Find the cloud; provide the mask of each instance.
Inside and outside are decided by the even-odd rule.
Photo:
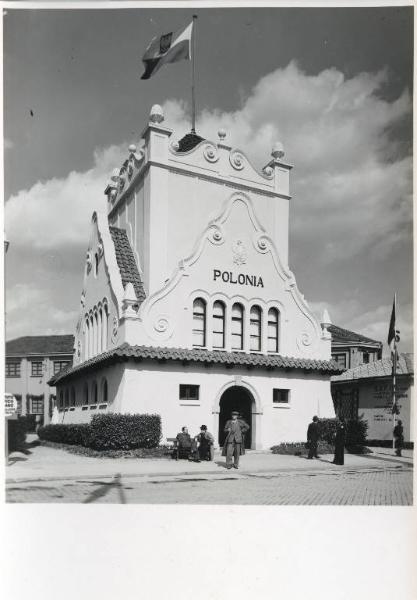
[[[376,259],[384,259],[387,252],[406,242],[410,243],[412,232],[412,157],[399,157],[399,146],[388,132],[411,112],[411,100],[407,90],[393,102],[381,99],[381,93],[388,80],[388,72],[361,73],[347,80],[337,69],[328,69],[314,76],[304,74],[295,62],[260,79],[238,112],[203,111],[198,120],[199,134],[214,140],[219,127],[226,129],[230,143],[243,149],[259,169],[270,160],[269,152],[276,140],[282,141],[286,150],[285,160],[296,163],[291,175],[292,202],[291,207],[292,233],[306,245],[313,245],[317,258],[326,263],[341,259],[349,259],[369,249]],[[183,132],[189,120],[183,103],[168,101],[164,107],[171,125]]]
[[[78,314],[76,310],[65,310],[54,305],[54,299],[51,295],[49,290],[40,288],[36,283],[19,283],[6,290],[6,324],[7,338],[9,339],[26,335],[38,335],[67,334],[73,332]]]
[[[91,215],[94,210],[106,210],[106,201],[104,191],[111,172],[114,167],[120,166],[125,156],[127,146],[112,146],[105,149],[99,149],[95,151],[93,168],[85,172],[71,172],[66,178],[49,180],[45,182],[37,182],[30,190],[23,190],[9,199],[5,208],[5,225],[8,238],[13,245],[30,247],[34,249],[54,249],[64,246],[81,244],[87,246]]]
[[[308,269],[323,279],[323,272],[328,280],[349,261],[360,273],[365,259],[381,263],[396,252],[411,253],[412,233],[412,158],[401,151],[402,145],[395,135],[396,128],[411,112],[411,101],[407,89],[395,100],[384,100],[383,91],[388,82],[388,72],[360,73],[348,79],[337,69],[329,69],[315,75],[307,75],[294,62],[262,78],[244,99],[237,111],[203,110],[197,120],[198,134],[215,141],[219,127],[227,131],[226,142],[243,150],[258,169],[270,161],[270,151],[277,140],[282,142],[286,151],[285,160],[296,165],[291,175],[290,233],[292,246],[291,265],[297,275],[308,259]],[[64,329],[68,327],[78,300],[82,267],[76,278],[75,269],[67,274],[68,299],[51,288],[45,298],[42,281],[50,275],[53,280],[64,259],[49,262],[46,269],[45,252],[77,257],[82,255],[88,242],[91,213],[96,209],[105,210],[104,188],[114,167],[120,166],[127,155],[127,144],[96,150],[93,167],[85,172],[70,172],[66,178],[38,182],[30,189],[21,191],[10,198],[5,207],[6,234],[12,245],[7,260],[16,271],[20,266],[13,260],[13,249],[17,249],[28,263],[35,265],[43,261],[44,278],[28,274],[24,280],[29,287],[22,296],[18,274],[9,293],[9,327],[12,317],[20,320],[13,330],[30,333],[44,327]],[[367,306],[363,307],[357,299],[345,300],[347,289],[333,292],[341,301],[326,304],[335,323],[384,341],[390,309],[374,292],[372,305],[369,293]],[[178,139],[189,130],[188,104],[172,99],[164,103],[167,125],[174,130],[173,138]],[[411,299],[403,316],[405,341],[411,343]],[[43,312],[32,310],[32,306],[42,306],[49,314],[47,324]],[[316,293],[316,308],[323,296]],[[308,299],[312,291],[302,289]],[[20,308],[12,308],[20,301]]]
[[[327,307],[332,322],[337,325],[343,324],[344,328],[357,332],[374,340],[384,342],[383,355],[389,355],[389,348],[387,344],[388,329],[392,308],[392,304],[386,304],[374,307],[369,310],[364,310],[360,301],[354,298],[332,304],[322,301],[310,303],[310,307],[321,323],[323,311]],[[397,305],[397,328],[400,332],[400,342],[398,347],[400,352],[412,352],[413,346],[413,305],[411,303],[400,306]]]

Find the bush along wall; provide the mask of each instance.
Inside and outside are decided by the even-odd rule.
[[[138,414],[127,414],[110,413],[94,415],[90,423],[86,424],[65,424],[49,425],[39,428],[38,433],[40,439],[51,442],[73,445],[79,445],[100,451],[115,450],[130,450],[140,448],[155,448],[159,443],[162,436],[160,415]]]
[[[368,423],[361,419],[354,419],[346,421],[346,435],[345,448],[349,453],[360,454],[369,453],[369,449],[366,448]],[[324,419],[319,419],[320,436],[318,446],[318,454],[331,454],[334,450],[336,430],[338,419],[334,418]],[[296,442],[292,443],[282,443],[271,447],[272,452],[278,454],[304,455],[308,452],[305,447],[305,442]]]

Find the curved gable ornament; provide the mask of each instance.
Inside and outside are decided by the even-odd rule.
[[[209,223],[197,241],[190,255],[180,261],[172,276],[165,285],[145,300],[140,307],[138,314],[142,320],[148,335],[161,341],[165,341],[173,335],[175,328],[171,318],[165,312],[154,317],[152,323],[148,316],[150,311],[178,285],[182,278],[189,275],[189,270],[199,259],[207,243],[218,245],[224,244],[226,240],[224,225],[228,219],[235,203],[242,202],[245,206],[254,229],[252,240],[253,245],[257,252],[264,254],[270,253],[276,272],[285,284],[285,290],[290,293],[300,311],[310,323],[309,331],[304,330],[297,339],[297,345],[301,351],[308,352],[313,349],[312,343],[315,334],[318,341],[320,337],[320,326],[297,287],[294,275],[289,269],[283,266],[274,243],[261,224],[254,211],[253,204],[249,196],[240,192],[235,192],[225,200],[220,215]]]

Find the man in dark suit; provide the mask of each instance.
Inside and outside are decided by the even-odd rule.
[[[312,459],[313,457],[318,458],[317,449],[320,432],[319,429],[319,420],[317,416],[313,416],[312,421],[308,426],[307,435],[307,439],[309,450],[308,459]]]
[[[239,414],[236,410],[231,413],[231,419],[226,422],[224,430],[226,434],[226,436],[223,448],[222,455],[226,457],[226,463],[227,469],[232,469],[232,457],[233,459],[233,467],[238,470],[240,455],[245,453],[244,444],[244,435],[249,428],[249,425],[242,420],[238,419]]]

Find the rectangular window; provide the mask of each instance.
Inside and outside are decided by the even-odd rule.
[[[342,353],[338,353],[340,354],[332,354],[332,358],[343,368],[346,368],[346,354]]]
[[[365,352],[363,354],[363,362],[364,364],[368,364],[370,361],[370,357],[369,353]]]
[[[43,365],[42,361],[32,361],[31,364],[31,376],[34,377],[42,377],[43,371]]]
[[[53,371],[54,375],[58,373],[67,367],[70,363],[70,361],[54,361],[53,367]]]
[[[20,361],[7,361],[6,364],[6,377],[20,377],[21,375],[21,365]]]
[[[289,403],[289,390],[287,389],[273,389],[273,404],[276,405],[288,405]]]
[[[182,400],[199,400],[199,385],[190,385],[180,384],[179,389],[179,399]]]
[[[43,414],[44,410],[44,401],[43,396],[38,396],[40,397],[32,397],[31,402],[31,414]]]

